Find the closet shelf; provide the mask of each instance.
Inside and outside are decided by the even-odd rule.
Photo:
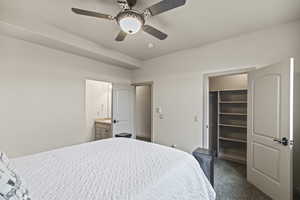
[[[227,115],[240,116],[247,116],[247,114],[245,113],[228,113],[222,112],[218,114],[221,115]]]
[[[219,124],[219,126],[229,127],[240,128],[247,128],[247,126],[237,125],[223,124]]]
[[[242,139],[231,138],[223,137],[219,137],[219,140],[228,141],[242,143],[247,143],[247,141]]]
[[[242,89],[222,89],[224,90],[220,89],[222,90],[218,90],[216,91],[223,92],[247,92],[248,90],[249,89],[245,89],[241,88]]]
[[[221,101],[218,103],[223,104],[247,104],[247,101]]]
[[[217,147],[218,157],[222,159],[233,161],[244,164],[246,164],[247,140],[247,104],[247,90],[230,90],[226,91],[218,91],[218,102],[213,105],[218,106],[215,115],[217,115],[217,121],[216,125],[218,126],[217,130]]]

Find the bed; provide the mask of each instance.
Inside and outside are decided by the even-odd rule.
[[[33,200],[215,200],[215,192],[197,162],[190,154],[174,149],[151,143],[144,142],[132,139],[122,138],[113,138],[69,147],[19,158],[11,160],[13,166],[25,181]]]

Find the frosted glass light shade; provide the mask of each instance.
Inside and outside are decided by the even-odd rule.
[[[141,20],[135,17],[129,16],[125,16],[127,17],[124,17],[119,20],[119,24],[122,30],[123,31],[128,34],[134,34],[136,33],[141,29],[142,25],[143,25]]]

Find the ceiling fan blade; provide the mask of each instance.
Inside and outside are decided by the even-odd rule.
[[[121,42],[119,41],[124,41],[124,40],[127,35],[125,32],[122,31],[121,30],[115,39],[116,41]]]
[[[114,19],[114,17],[110,15],[99,13],[91,11],[80,9],[76,8],[72,8],[72,11],[77,14],[82,15],[94,17],[105,19],[112,20]]]
[[[143,28],[144,31],[149,34],[161,40],[165,40],[168,36],[168,35],[151,26],[149,25],[144,25]]]
[[[186,2],[186,0],[164,0],[160,2],[151,6],[152,7],[147,8],[150,12],[152,16],[154,16],[170,10],[184,5]]]

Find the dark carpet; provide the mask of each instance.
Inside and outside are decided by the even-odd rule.
[[[151,142],[151,138],[142,137],[140,136],[136,136],[136,139],[139,140],[146,141],[147,142]]]
[[[222,160],[215,160],[215,190],[217,194],[217,200],[271,200],[271,199],[251,184],[247,182],[246,177],[246,166],[240,164]]]

